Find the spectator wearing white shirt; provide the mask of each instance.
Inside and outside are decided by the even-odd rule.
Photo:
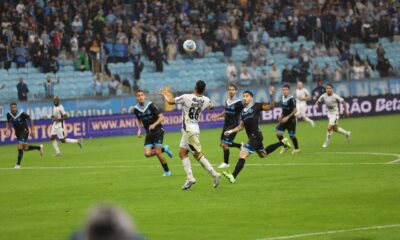
[[[352,69],[353,73],[353,77],[355,80],[359,80],[364,78],[365,70],[364,66],[361,66],[359,62],[357,61],[356,61]]]
[[[249,72],[253,81],[254,82],[258,84],[259,84],[260,73],[259,75],[257,64],[253,63],[251,68]]]
[[[364,61],[364,66],[363,64],[364,70],[364,76],[365,78],[369,78],[372,77],[372,73],[373,71],[370,65],[369,65],[368,61]]]
[[[110,96],[114,96],[117,95],[117,91],[119,88],[120,84],[117,80],[115,76],[112,76],[111,81],[108,85],[109,93]]]
[[[248,86],[252,84],[252,77],[249,73],[247,69],[247,67],[245,67],[241,69],[240,80],[240,84],[243,85]]]
[[[77,56],[78,50],[79,52],[78,34],[76,32],[71,39],[70,42],[71,50],[73,59],[75,62],[75,60]]]
[[[269,74],[269,78],[271,79],[271,83],[277,82],[279,81],[281,76],[280,72],[277,67],[275,63],[274,63],[271,68]]]
[[[235,65],[233,61],[229,61],[229,62],[226,69],[226,76],[228,80],[228,83],[235,83],[237,80],[237,70]]]

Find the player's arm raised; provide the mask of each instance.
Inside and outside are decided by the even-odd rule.
[[[176,103],[175,99],[174,98],[170,98],[167,94],[168,93],[164,90],[163,89],[160,93],[161,97],[162,95],[164,99],[168,104],[173,105],[177,104]]]
[[[262,110],[265,111],[271,110],[275,108],[275,104],[274,97],[275,90],[273,86],[270,86],[269,89],[270,99],[270,103],[268,104],[266,103],[262,105]]]
[[[230,134],[234,133],[241,131],[244,127],[244,124],[242,120],[239,125],[233,129],[229,130],[224,132],[224,135],[227,136],[232,135]]]
[[[155,122],[149,126],[149,130],[153,130],[154,129],[160,124],[164,121],[164,117],[163,114],[159,114],[156,122]]]

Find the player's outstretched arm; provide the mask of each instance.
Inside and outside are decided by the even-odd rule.
[[[232,135],[230,134],[234,133],[241,131],[244,127],[244,124],[242,120],[239,125],[233,129],[229,130],[224,132],[224,135],[227,136]]]
[[[163,95],[164,100],[169,104],[171,105],[175,105],[176,103],[174,98],[170,99],[165,90],[163,90],[159,93],[162,97]]]

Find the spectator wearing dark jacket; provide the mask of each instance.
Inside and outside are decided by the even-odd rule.
[[[16,87],[17,87],[18,96],[18,100],[21,101],[27,101],[28,99],[28,95],[29,91],[28,87],[25,83],[23,78],[21,76],[19,79],[19,82]]]

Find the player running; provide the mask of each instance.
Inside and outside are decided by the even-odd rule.
[[[17,163],[15,167],[16,169],[20,169],[24,151],[38,150],[42,156],[43,154],[43,145],[36,146],[28,145],[29,130],[28,126],[28,122],[30,122],[33,135],[36,134],[34,123],[32,119],[31,119],[29,115],[22,111],[18,112],[17,103],[10,103],[10,110],[7,114],[6,129],[5,135],[7,137],[11,136],[10,124],[11,122],[14,129],[15,135],[18,141],[18,146],[17,144],[18,152],[18,157]]]
[[[300,152],[299,146],[298,145],[298,141],[295,134],[296,132],[296,119],[295,114],[297,113],[296,102],[295,98],[290,94],[290,85],[283,85],[283,95],[279,105],[280,105],[282,109],[282,113],[279,117],[279,124],[277,125],[275,130],[277,138],[282,142],[283,137],[283,133],[287,130],[292,141],[294,146],[294,151],[293,149],[292,154],[296,154]],[[289,150],[289,146],[284,146],[281,151],[281,154]]]
[[[63,105],[60,104],[60,100],[58,97],[54,97],[53,102],[54,106],[53,107],[53,113],[51,117],[53,121],[53,123],[51,129],[51,139],[52,145],[56,153],[57,154],[53,156],[60,156],[61,154],[59,147],[58,148],[57,137],[63,143],[69,143],[76,144],[81,148],[83,147],[82,140],[82,138],[78,139],[66,138],[66,135],[64,127],[65,123],[64,121],[67,119],[67,115],[64,109]]]
[[[278,142],[264,147],[263,142],[263,137],[262,133],[259,128],[259,120],[261,112],[270,110],[274,108],[274,104],[273,97],[274,92],[273,88],[270,88],[270,104],[264,103],[254,103],[253,98],[253,93],[249,91],[243,91],[243,102],[245,107],[241,113],[241,121],[239,125],[233,129],[226,131],[224,135],[228,136],[241,130],[245,128],[248,139],[248,143],[244,146],[240,152],[239,159],[232,174],[229,172],[223,172],[224,176],[228,179],[230,183],[235,183],[238,175],[243,168],[245,164],[245,160],[251,153],[257,152],[260,158],[263,158],[270,154],[278,148],[286,145],[290,146],[289,140],[285,138]]]
[[[315,127],[315,125],[314,121],[307,116],[307,101],[311,99],[311,96],[306,88],[304,88],[304,86],[302,82],[300,81],[298,82],[297,83],[296,96],[297,104],[296,106],[297,110],[296,117],[299,117],[305,121],[310,123],[312,127]]]
[[[162,124],[164,120],[164,116],[152,102],[146,100],[146,96],[143,90],[138,89],[135,94],[138,104],[135,106],[134,111],[139,123],[137,135],[141,138],[141,130],[143,126],[146,131],[146,136],[144,146],[144,155],[149,158],[156,155],[160,162],[164,170],[163,176],[172,176],[170,171],[166,160],[162,153],[165,152],[172,158],[173,157],[172,153],[169,149],[168,145],[162,146],[163,142],[164,134],[164,130]]]
[[[239,123],[240,119],[240,114],[244,107],[241,99],[236,97],[237,91],[237,86],[231,83],[228,88],[228,98],[225,104],[225,111],[219,114],[212,118],[214,120],[224,117],[224,124],[223,129],[221,135],[221,142],[220,146],[222,147],[224,155],[224,162],[219,165],[218,168],[229,168],[229,156],[230,154],[229,147],[235,147],[240,149],[242,147],[242,143],[237,143],[233,142],[236,136],[236,132],[228,136],[223,135],[225,132],[236,127]]]
[[[333,92],[333,84],[327,84],[326,93],[320,96],[315,105],[318,110],[320,103],[325,103],[328,109],[328,120],[329,118],[328,129],[326,139],[322,146],[324,148],[328,147],[332,136],[332,132],[334,131],[341,134],[345,135],[347,141],[351,141],[350,140],[351,131],[347,131],[340,127],[338,127],[339,114],[339,110],[338,103],[342,103],[344,111],[344,116],[349,116],[346,107],[346,103],[344,99]]]
[[[163,96],[166,102],[172,105],[177,104],[182,104],[182,136],[180,144],[179,156],[182,161],[184,169],[187,175],[187,179],[185,183],[182,187],[182,190],[186,190],[196,183],[196,180],[193,175],[191,164],[188,154],[190,151],[203,167],[203,168],[209,172],[213,179],[213,186],[214,188],[218,187],[221,174],[215,171],[207,158],[203,155],[199,138],[200,136],[200,131],[198,123],[199,116],[201,115],[202,111],[208,108],[214,108],[209,98],[203,95],[206,89],[206,84],[203,80],[198,80],[195,85],[194,92],[195,93],[182,95],[173,99],[170,99],[165,91],[162,91],[161,95]]]

